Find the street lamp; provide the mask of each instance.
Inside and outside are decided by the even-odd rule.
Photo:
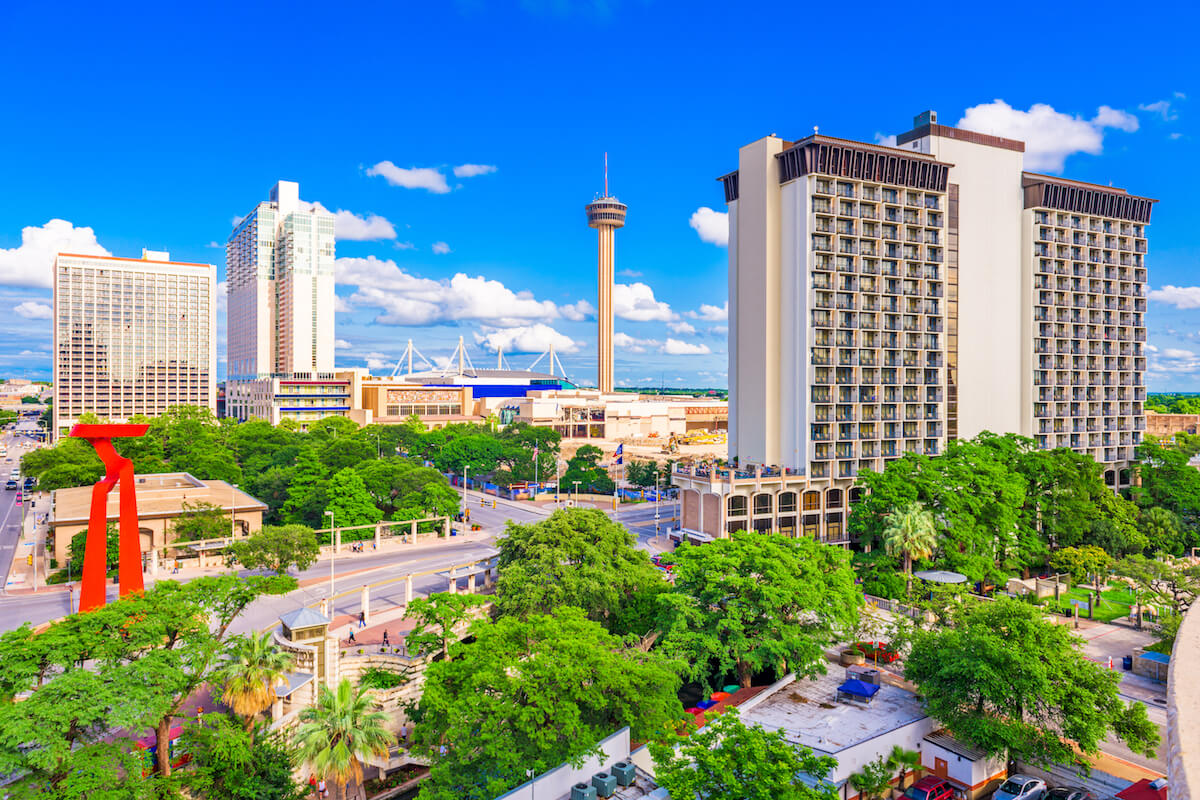
[[[334,512],[328,509],[324,514],[330,518],[331,551],[330,554],[330,585],[329,589],[330,603],[329,614],[332,619],[333,613],[334,577],[334,559],[336,551],[336,536],[334,528]]]
[[[574,486],[574,506],[578,508],[578,487],[581,482],[582,481],[576,480],[572,482]]]

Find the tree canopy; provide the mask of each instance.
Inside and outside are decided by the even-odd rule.
[[[431,774],[421,789],[421,800],[492,799],[526,780],[530,769],[538,774],[565,761],[580,763],[603,738],[628,724],[634,739],[644,740],[678,724],[684,714],[676,696],[680,683],[676,669],[658,654],[643,652],[587,618],[579,608],[563,607],[550,614],[475,621],[469,630],[473,641],[451,645],[451,658],[431,663],[426,672],[424,694],[412,714],[416,724],[414,738],[417,751],[431,757]]]
[[[808,538],[793,539],[754,533],[740,532],[698,547],[683,545],[675,553],[674,583],[672,590],[659,596],[663,611],[661,647],[665,653],[686,664],[685,674],[711,688],[714,678],[734,673],[742,686],[749,686],[753,672],[771,669],[778,677],[791,670],[799,676],[812,676],[825,672],[824,647],[854,634],[863,597],[854,580],[849,554],[841,548],[820,544]]]
[[[1039,765],[1070,762],[1075,756],[1070,743],[1075,742],[1084,753],[1096,753],[1099,743],[1112,732],[1135,751],[1151,756],[1160,739],[1156,728],[1149,720],[1141,703],[1126,704],[1119,697],[1120,676],[1086,659],[1069,627],[1046,622],[1037,608],[1019,601],[1004,598],[970,607],[956,621],[955,626],[913,633],[912,649],[905,662],[905,677],[916,684],[930,715],[945,725],[956,738],[985,752]]]
[[[496,602],[501,613],[522,616],[549,613],[561,605],[572,605],[582,608],[590,619],[601,623],[612,632],[645,634],[653,624],[658,610],[654,598],[668,587],[661,574],[652,564],[646,552],[635,547],[635,537],[601,511],[590,509],[559,510],[543,521],[524,524],[508,522],[505,536],[496,543],[500,551]]]
[[[316,562],[320,546],[312,529],[304,525],[292,524],[280,526],[267,525],[244,539],[232,543],[227,551],[235,561],[250,570],[266,568],[277,574],[284,574],[293,567],[302,572]]]

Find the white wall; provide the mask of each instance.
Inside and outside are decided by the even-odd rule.
[[[572,786],[579,781],[590,785],[592,776],[598,772],[608,771],[615,762],[630,760],[630,728],[625,727],[600,742],[598,746],[604,755],[586,759],[581,767],[575,769],[567,762],[517,787],[495,800],[534,800],[538,798],[560,798],[569,795]]]
[[[1024,428],[1022,416],[1022,371],[1024,299],[1022,273],[1022,240],[1021,219],[1024,202],[1021,186],[1023,152],[930,135],[917,140],[918,149],[951,164],[949,183],[959,185],[958,294],[958,438],[970,438],[982,431],[1032,433]]]
[[[810,177],[802,177],[783,186],[781,192],[780,317],[780,368],[779,391],[780,435],[780,461],[774,463],[789,467],[800,467],[806,465],[809,455],[807,446],[808,432],[807,414],[810,380],[810,371],[807,340],[809,299],[811,292],[808,263],[810,249],[808,224],[811,204]]]
[[[1006,771],[1006,763],[1002,757],[985,758],[978,761],[971,760],[932,742],[924,741],[921,748],[921,761],[926,770],[932,773],[935,767],[935,759],[939,758],[947,762],[947,777],[968,790],[986,782],[995,775],[1003,776]]]

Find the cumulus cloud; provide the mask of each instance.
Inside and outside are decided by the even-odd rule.
[[[1160,351],[1147,348],[1150,353],[1146,370],[1150,373],[1156,373],[1160,376],[1200,373],[1200,359],[1193,351],[1179,348],[1164,348]]]
[[[0,249],[0,284],[44,288],[52,287],[54,258],[57,253],[68,253],[86,255],[112,255],[98,243],[93,229],[89,227],[75,227],[71,222],[61,219],[51,219],[42,226],[29,226],[22,228],[21,245],[10,249]]]
[[[1067,156],[1080,152],[1097,155],[1102,152],[1105,130],[1111,128],[1129,132],[1138,130],[1138,118],[1127,112],[1102,105],[1092,119],[1057,111],[1048,104],[1035,104],[1026,111],[1014,108],[999,98],[990,103],[981,104],[967,109],[957,126],[961,128],[1023,141],[1026,145],[1024,164],[1030,170],[1062,171]]]
[[[668,329],[675,333],[683,335],[691,335],[696,333],[695,327],[686,321],[679,321],[666,324]]]
[[[672,311],[668,303],[656,300],[652,288],[645,283],[636,282],[631,284],[615,283],[613,289],[613,306],[614,316],[631,321],[673,321],[679,317]]]
[[[893,147],[897,147],[897,136],[893,134],[891,135],[886,135],[877,131],[874,136],[875,143],[884,146]]]
[[[1200,287],[1196,286],[1188,287],[1166,285],[1161,288],[1152,290],[1148,294],[1148,299],[1174,306],[1181,309],[1187,310],[1200,308]]]
[[[434,242],[431,248],[433,253],[439,255],[451,253],[450,245],[443,241]]]
[[[352,349],[352,344],[348,341],[344,339],[335,339],[334,345],[335,349]]]
[[[372,352],[365,355],[363,358],[369,370],[382,370],[390,368],[395,365],[395,360],[386,354],[376,352]]]
[[[385,160],[374,165],[366,170],[367,176],[381,176],[392,186],[415,189],[424,189],[433,193],[449,193],[450,189],[445,176],[437,168],[421,167],[404,168],[396,166],[393,162]]]
[[[483,333],[474,333],[475,342],[492,353],[502,350],[507,353],[545,353],[552,343],[556,352],[564,354],[578,352],[581,344],[542,322],[536,324],[494,329],[484,329]]]
[[[1159,115],[1163,121],[1172,121],[1178,118],[1178,112],[1174,107],[1172,99],[1165,99],[1149,103],[1138,105],[1139,110],[1152,114]],[[1186,99],[1186,96],[1178,92],[1174,94],[1174,99]]]
[[[391,261],[371,256],[367,258],[339,258],[336,263],[337,283],[358,287],[349,299],[349,306],[381,309],[377,322],[394,325],[427,325],[463,320],[477,320],[491,323],[497,327],[517,327],[532,320],[545,321],[563,316],[557,306],[550,300],[537,300],[529,291],[513,291],[499,281],[458,273],[451,278],[438,280],[413,276]]]
[[[395,239],[397,235],[393,224],[385,218],[379,215],[371,213],[361,216],[350,211],[339,209],[335,214],[335,238],[339,240],[354,241],[369,241],[389,239]]]
[[[462,178],[466,178],[480,176],[490,174],[496,172],[498,168],[494,165],[474,164],[464,164],[453,167],[453,173],[455,177]]]
[[[708,355],[712,352],[708,346],[703,344],[687,342],[668,337],[661,349],[662,353],[670,355]]]
[[[728,320],[728,300],[721,308],[710,304],[702,304],[698,310],[685,312],[687,317],[704,321],[717,322]]]
[[[702,241],[721,246],[728,246],[728,214],[724,212],[719,212],[707,207],[700,207],[690,217],[689,224],[697,233]]]
[[[562,316],[566,319],[572,321],[582,321],[596,316],[596,309],[586,300],[581,300],[576,303],[560,305],[559,310]]]
[[[13,312],[22,318],[33,320],[39,320],[50,319],[52,315],[52,307],[48,304],[29,300],[20,303],[13,308]]]
[[[645,353],[652,348],[657,348],[662,345],[659,341],[652,339],[638,339],[622,332],[616,332],[613,337],[613,343],[615,348],[638,354]]]
[[[228,281],[219,281],[215,287],[215,295],[217,314],[223,314],[227,312],[228,298]]]

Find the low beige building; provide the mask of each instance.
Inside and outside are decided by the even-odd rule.
[[[652,437],[667,438],[701,430],[726,430],[728,421],[728,406],[725,401],[708,397],[642,395],[631,393],[603,393],[597,390],[560,390],[530,391],[527,396],[497,400],[492,404],[503,424],[516,421],[553,428],[565,439],[598,440],[614,441]]]
[[[142,553],[167,546],[173,539],[174,521],[184,514],[184,503],[193,506],[203,503],[219,506],[227,516],[232,511],[238,535],[246,535],[261,529],[262,515],[268,508],[266,504],[225,481],[199,479],[187,473],[162,473],[136,476],[139,529]],[[56,489],[53,494],[46,551],[60,564],[66,563],[71,537],[87,529],[93,486]],[[108,494],[107,519],[113,523],[118,523],[120,484]]]

